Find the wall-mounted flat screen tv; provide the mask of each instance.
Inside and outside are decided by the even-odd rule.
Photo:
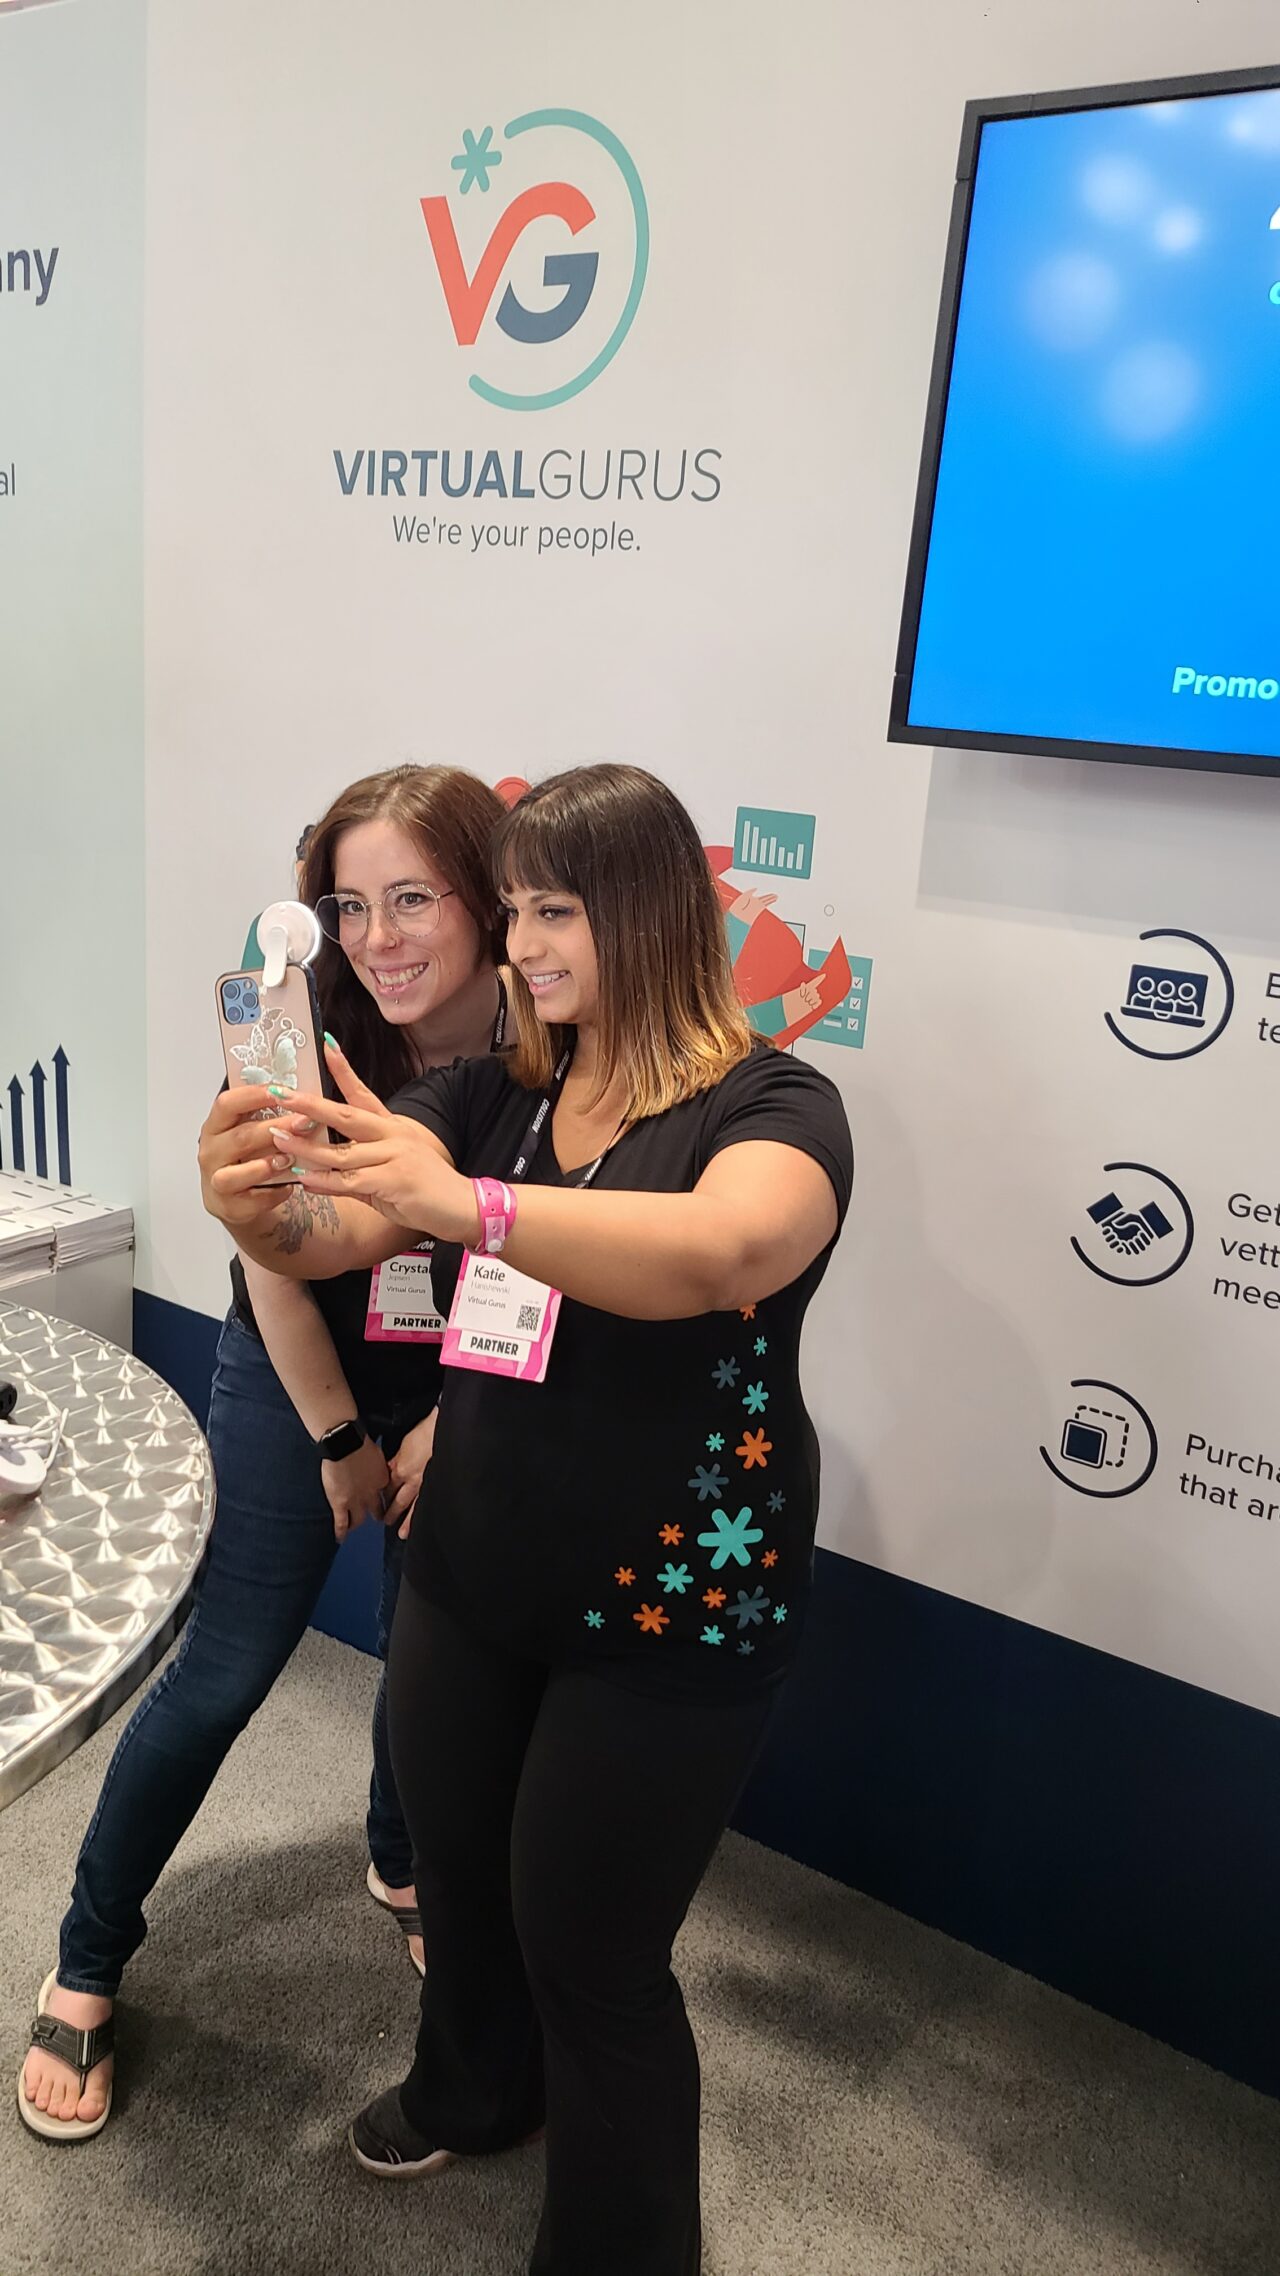
[[[891,740],[1280,774],[1280,67],[1208,78],[974,102],[965,115],[891,712]]]

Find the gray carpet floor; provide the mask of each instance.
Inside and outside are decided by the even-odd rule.
[[[866,1899],[732,1835],[724,1843],[682,1939],[679,1966],[703,2052],[706,2276],[1277,2276],[1280,2266],[1280,2106]],[[264,1712],[241,1741],[152,1902],[150,1938],[131,1970],[120,2011],[117,2107],[106,2133],[81,2148],[43,2146],[9,2113],[0,2117],[0,2276],[455,2276],[521,2276],[536,2219],[541,2152],[454,2167],[436,2181],[391,2185],[363,2176],[342,2146],[346,2117],[407,2067],[416,1988],[396,1932],[363,1892],[362,1814],[373,1667],[361,1654],[311,1634]],[[0,1818],[0,2000],[10,2080],[15,2076],[34,1993],[51,1957],[72,1863],[119,1721]]]

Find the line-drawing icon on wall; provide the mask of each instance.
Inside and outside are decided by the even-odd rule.
[[[1105,1162],[1102,1173],[1109,1183],[1101,1193],[1086,1204],[1069,1243],[1077,1259],[1099,1278],[1121,1287],[1153,1287],[1171,1278],[1188,1259],[1195,1235],[1194,1217],[1187,1197],[1171,1178],[1149,1165],[1127,1161]]]
[[[1073,1379],[1064,1415],[1055,1437],[1053,1451],[1042,1443],[1039,1450],[1043,1461],[1059,1481],[1076,1492],[1094,1498],[1120,1499],[1139,1490],[1152,1477],[1159,1447],[1153,1422],[1139,1401],[1121,1387],[1101,1379]]]
[[[1119,1007],[1119,1019],[1108,1009],[1104,1015],[1106,1026],[1115,1039],[1133,1053],[1149,1059],[1185,1059],[1203,1052],[1222,1035],[1233,1013],[1235,997],[1234,979],[1225,960],[1209,941],[1182,928],[1150,928],[1139,935],[1140,943],[1182,942],[1202,952],[1202,959],[1175,965],[1142,960],[1132,962]]]

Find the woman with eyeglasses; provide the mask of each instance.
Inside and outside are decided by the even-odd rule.
[[[402,1253],[377,1267],[314,1283],[286,1280],[237,1254],[232,1267],[234,1300],[219,1342],[208,1428],[219,1497],[210,1549],[179,1653],[136,1710],[118,1744],[80,1854],[55,1977],[46,1984],[17,2102],[27,2126],[51,2139],[83,2139],[99,2131],[110,2112],[112,2007],[124,1968],[146,1934],[143,1906],[236,1738],[265,1699],[299,1642],[341,1540],[367,1517],[385,1522],[380,1644],[385,1655],[409,1514],[431,1447],[439,1385],[440,1325],[433,1311],[428,1244],[406,1234]],[[316,910],[325,938],[314,969],[324,1019],[375,1094],[383,1099],[427,1070],[486,1053],[501,1040],[506,1013],[487,849],[505,809],[491,788],[461,768],[404,766],[354,783],[335,800],[301,848],[300,895]],[[394,1915],[420,1974],[423,1961],[410,1846],[391,1768],[383,1683],[376,1698],[368,1823],[370,1893]],[[304,1195],[290,1194],[292,1204],[300,1246],[310,1220]]]

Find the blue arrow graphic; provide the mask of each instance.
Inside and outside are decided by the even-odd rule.
[[[71,1184],[71,1164],[69,1130],[68,1084],[67,1079],[69,1061],[60,1044],[52,1055],[55,1075],[55,1106],[58,1158],[58,1173],[60,1182],[67,1186]]]
[[[16,1074],[10,1081],[8,1087],[10,1102],[11,1138],[14,1168],[18,1171],[25,1171],[26,1163],[22,1104],[24,1093]]]
[[[42,1063],[36,1061],[31,1070],[32,1092],[32,1124],[35,1158],[35,1175],[45,1179],[48,1174],[48,1156],[45,1103],[46,1076]]]

